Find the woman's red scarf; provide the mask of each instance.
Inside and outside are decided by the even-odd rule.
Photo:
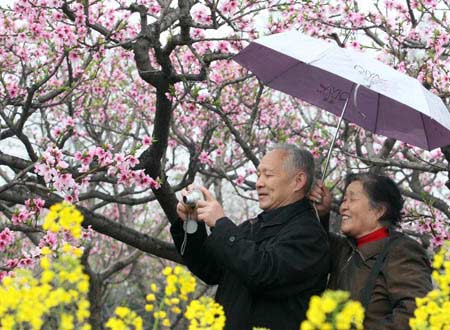
[[[379,240],[383,238],[389,237],[389,233],[387,227],[383,227],[381,228],[357,239],[357,246],[358,248],[365,244]]]

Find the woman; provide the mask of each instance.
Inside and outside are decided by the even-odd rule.
[[[365,330],[409,330],[409,320],[413,315],[415,307],[415,297],[423,297],[432,289],[431,276],[431,268],[425,250],[414,240],[394,230],[401,218],[403,200],[397,185],[389,177],[368,173],[350,174],[346,179],[343,201],[339,210],[342,219],[341,230],[345,237],[329,233],[330,249],[332,257],[332,268],[328,285],[329,289],[350,291],[352,299],[361,301],[366,310],[364,324]],[[328,229],[329,212],[331,207],[331,194],[322,184],[317,184],[310,195],[310,199],[316,203],[318,211],[322,218],[322,224]]]

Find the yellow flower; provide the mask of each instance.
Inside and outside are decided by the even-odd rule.
[[[330,323],[326,323],[328,322],[322,324],[322,330],[334,330],[333,327],[334,326]]]
[[[337,306],[337,302],[330,297],[324,297],[324,299],[322,299],[322,309],[325,313],[329,313],[333,311]]]
[[[155,311],[153,315],[155,319],[164,319],[167,315],[165,311],[157,311],[156,313]]]
[[[165,288],[165,291],[164,292],[166,296],[170,296],[175,294],[176,292],[176,287],[175,285],[171,285],[167,284]]]
[[[433,264],[432,262],[432,264],[433,268],[438,269],[443,265],[444,261],[444,255],[439,253],[434,256]]]
[[[44,270],[46,271],[43,271],[41,276],[41,280],[43,283],[47,283],[51,282],[54,277],[55,276],[53,271],[49,270]]]
[[[433,315],[431,314],[435,314],[439,312],[439,308],[437,304],[435,303],[437,302],[431,301],[430,301],[428,305],[426,307],[428,314]]]
[[[177,281],[178,281],[178,279],[176,275],[171,274],[167,276],[166,275],[166,279],[167,285],[176,285]]]
[[[310,299],[310,308],[313,309],[320,309],[321,302],[321,298],[318,296],[312,296]]]
[[[159,290],[156,284],[155,283],[151,283],[150,287],[151,291],[153,291],[155,293],[159,291]]]
[[[74,316],[63,313],[61,316],[60,330],[73,330],[74,328],[73,317]]]
[[[82,330],[92,330],[91,327],[91,325],[89,324],[85,324],[79,329]]]
[[[173,313],[177,314],[181,313],[181,309],[180,308],[175,306],[176,307],[172,307],[171,310]]]
[[[118,306],[115,311],[115,314],[122,318],[124,318],[129,314],[130,310],[126,307]]]
[[[202,326],[198,329],[222,329],[225,324],[225,317],[223,307],[215,302],[212,298],[208,297],[201,297],[200,299],[191,301],[191,303],[189,304],[185,313],[185,317],[190,321],[190,325],[189,329],[193,328],[197,328],[198,323]]]
[[[2,282],[5,287],[7,287],[11,286],[11,285],[13,281],[11,277],[5,277]]]
[[[42,269],[46,270],[49,269],[51,264],[50,263],[50,259],[47,257],[42,257],[40,260],[40,264]]]
[[[72,246],[69,244],[65,242],[63,245],[62,250],[65,253],[70,253],[72,250]]]
[[[77,285],[78,290],[83,293],[88,293],[89,289],[89,282],[87,281],[81,281],[83,282],[79,282]]]
[[[72,251],[75,256],[80,258],[83,254],[83,249],[79,248],[73,248],[73,250]]]
[[[416,306],[419,307],[420,307],[425,304],[428,300],[427,298],[422,298],[418,297],[414,300],[416,301]]]
[[[306,315],[309,321],[315,325],[319,327],[320,327],[325,320],[326,318],[325,314],[319,309],[310,308],[307,312]]]
[[[310,321],[306,320],[301,323],[300,330],[313,330],[317,329],[315,327]]]
[[[180,266],[177,265],[174,269],[174,273],[177,275],[182,274],[180,273],[184,273],[186,272],[184,268]]]
[[[41,255],[48,255],[52,253],[52,252],[49,247],[45,246],[41,248]]]
[[[106,323],[105,325],[107,329],[116,330],[127,330],[126,324],[121,320],[119,319],[114,318],[110,318]]]
[[[146,300],[149,302],[151,302],[155,301],[156,298],[154,294],[152,293],[150,295],[149,293],[146,297]]]
[[[16,323],[12,315],[6,315],[4,316],[3,316],[0,323],[1,325],[1,329],[4,330],[13,330],[15,327],[15,323]]]
[[[90,305],[89,301],[83,299],[82,301],[81,299],[78,305],[78,309],[76,313],[77,319],[80,323],[81,322],[87,319],[90,315],[90,311],[89,309]]]
[[[165,267],[162,272],[163,275],[166,276],[170,275],[171,274],[173,269],[171,268],[173,267]]]
[[[344,291],[335,291],[327,290],[320,296],[312,296],[310,300],[309,308],[306,314],[307,319],[303,321],[300,327],[301,330],[309,330],[358,329],[362,329],[362,327],[364,316],[364,310],[359,302],[349,300],[349,293]]]
[[[138,316],[135,313],[134,316],[134,320],[131,322],[134,327],[134,330],[142,330],[143,326],[143,322],[142,318]]]

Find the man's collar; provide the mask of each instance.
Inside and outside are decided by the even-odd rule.
[[[312,207],[308,199],[305,197],[291,204],[268,211],[264,211],[258,215],[258,220],[262,222],[262,226],[269,226],[274,225],[281,224],[290,219],[291,217],[308,209],[311,209]]]

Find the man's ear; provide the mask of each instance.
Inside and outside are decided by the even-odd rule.
[[[295,176],[295,192],[304,190],[306,186],[307,180],[307,176],[305,172],[301,171],[299,171]]]

